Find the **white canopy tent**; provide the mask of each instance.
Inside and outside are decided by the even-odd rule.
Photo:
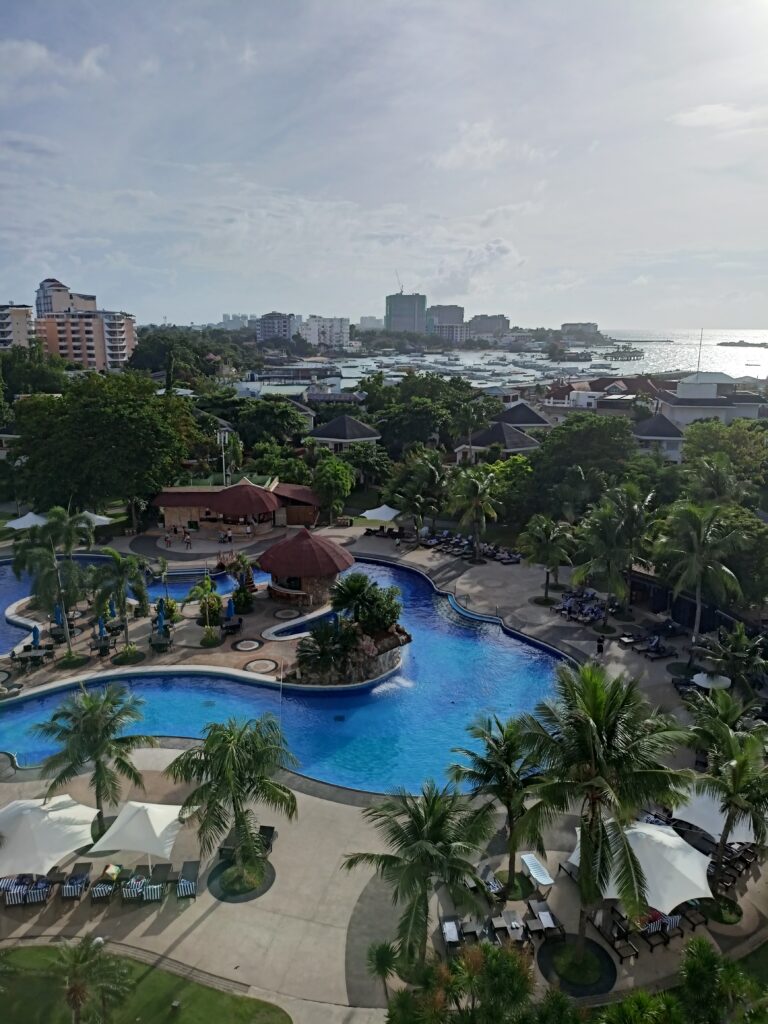
[[[153,855],[163,858],[169,858],[176,838],[182,826],[179,816],[181,805],[171,805],[147,803],[138,801],[127,801],[110,827],[101,838],[91,849],[90,853],[101,853],[119,850],[127,850],[146,853],[149,859]]]
[[[725,821],[725,816],[717,799],[707,793],[693,793],[687,803],[675,809],[675,816],[702,829],[716,840],[720,839]],[[751,843],[755,841],[754,833],[751,824],[747,821],[742,821],[735,824],[729,834],[729,842],[742,842]]]
[[[625,829],[625,835],[645,875],[648,905],[665,915],[682,903],[692,899],[712,897],[707,877],[709,858],[696,850],[686,842],[670,827],[637,822]],[[604,899],[621,899],[613,877],[604,893]],[[579,829],[577,829],[577,846],[568,859],[569,863],[578,866],[580,858],[579,841]]]
[[[32,512],[27,512],[24,516],[7,522],[6,525],[9,529],[20,531],[32,528],[32,527],[45,525],[47,522],[47,518]]]
[[[402,513],[398,510],[386,504],[373,509],[367,510],[361,514],[361,518],[379,522],[391,522]]]
[[[96,815],[96,809],[82,804],[67,795],[53,796],[46,802],[42,799],[14,800],[0,810],[0,834],[5,838],[0,850],[0,876],[22,873],[45,874],[67,856],[92,842],[91,826]]]
[[[107,516],[88,511],[84,511],[82,514],[83,517],[89,520],[94,527],[101,526],[105,526],[111,524],[114,520]]]

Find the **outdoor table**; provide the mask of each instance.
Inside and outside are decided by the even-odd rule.
[[[473,918],[469,918],[461,923],[461,928],[464,935],[469,935],[479,939],[483,929],[482,923]]]
[[[459,941],[459,932],[455,921],[451,920],[443,920],[441,923],[443,938],[447,944],[457,944]]]
[[[731,678],[717,674],[709,674],[705,672],[699,672],[692,677],[692,683],[699,688],[707,690],[721,690],[730,688],[731,684]]]
[[[548,888],[554,885],[554,880],[549,873],[545,865],[543,865],[533,853],[527,852],[520,855],[523,871],[523,873],[535,883],[537,889],[543,888]]]
[[[23,652],[17,655],[17,659],[21,661],[27,661],[31,662],[38,661],[42,661],[45,659],[47,652],[42,649]]]

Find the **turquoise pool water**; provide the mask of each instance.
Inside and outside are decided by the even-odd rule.
[[[402,667],[371,690],[356,693],[283,691],[282,701],[277,690],[235,681],[214,671],[204,676],[185,674],[127,677],[127,686],[145,701],[143,730],[155,734],[197,737],[206,723],[233,715],[252,717],[269,711],[280,717],[290,747],[299,760],[299,772],[333,784],[374,792],[386,792],[399,785],[414,792],[428,776],[445,781],[445,767],[455,759],[450,749],[467,743],[465,727],[477,714],[495,712],[505,716],[531,709],[550,689],[558,662],[553,654],[507,635],[495,624],[469,619],[454,610],[420,575],[393,567],[358,563],[353,571],[362,571],[383,585],[397,585],[402,591],[404,627],[413,635],[413,643],[403,649]],[[22,763],[35,763],[52,751],[29,731],[32,725],[48,718],[62,698],[61,691],[0,706],[0,749],[14,752]]]

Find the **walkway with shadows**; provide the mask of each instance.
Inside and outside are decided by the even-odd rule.
[[[372,1007],[387,1008],[382,983],[368,973],[366,961],[368,948],[373,943],[393,940],[396,933],[399,911],[392,901],[391,888],[377,877],[373,877],[362,892],[352,913],[347,930],[345,964],[348,1005],[355,1007]]]

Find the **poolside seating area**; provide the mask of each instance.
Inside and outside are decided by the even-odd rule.
[[[420,538],[420,546],[454,557],[470,559],[474,557],[474,542],[472,536],[453,533],[449,530],[444,530],[437,533],[427,534]],[[522,554],[494,544],[482,543],[480,547],[480,553],[483,558],[505,564],[519,564],[522,560]]]

